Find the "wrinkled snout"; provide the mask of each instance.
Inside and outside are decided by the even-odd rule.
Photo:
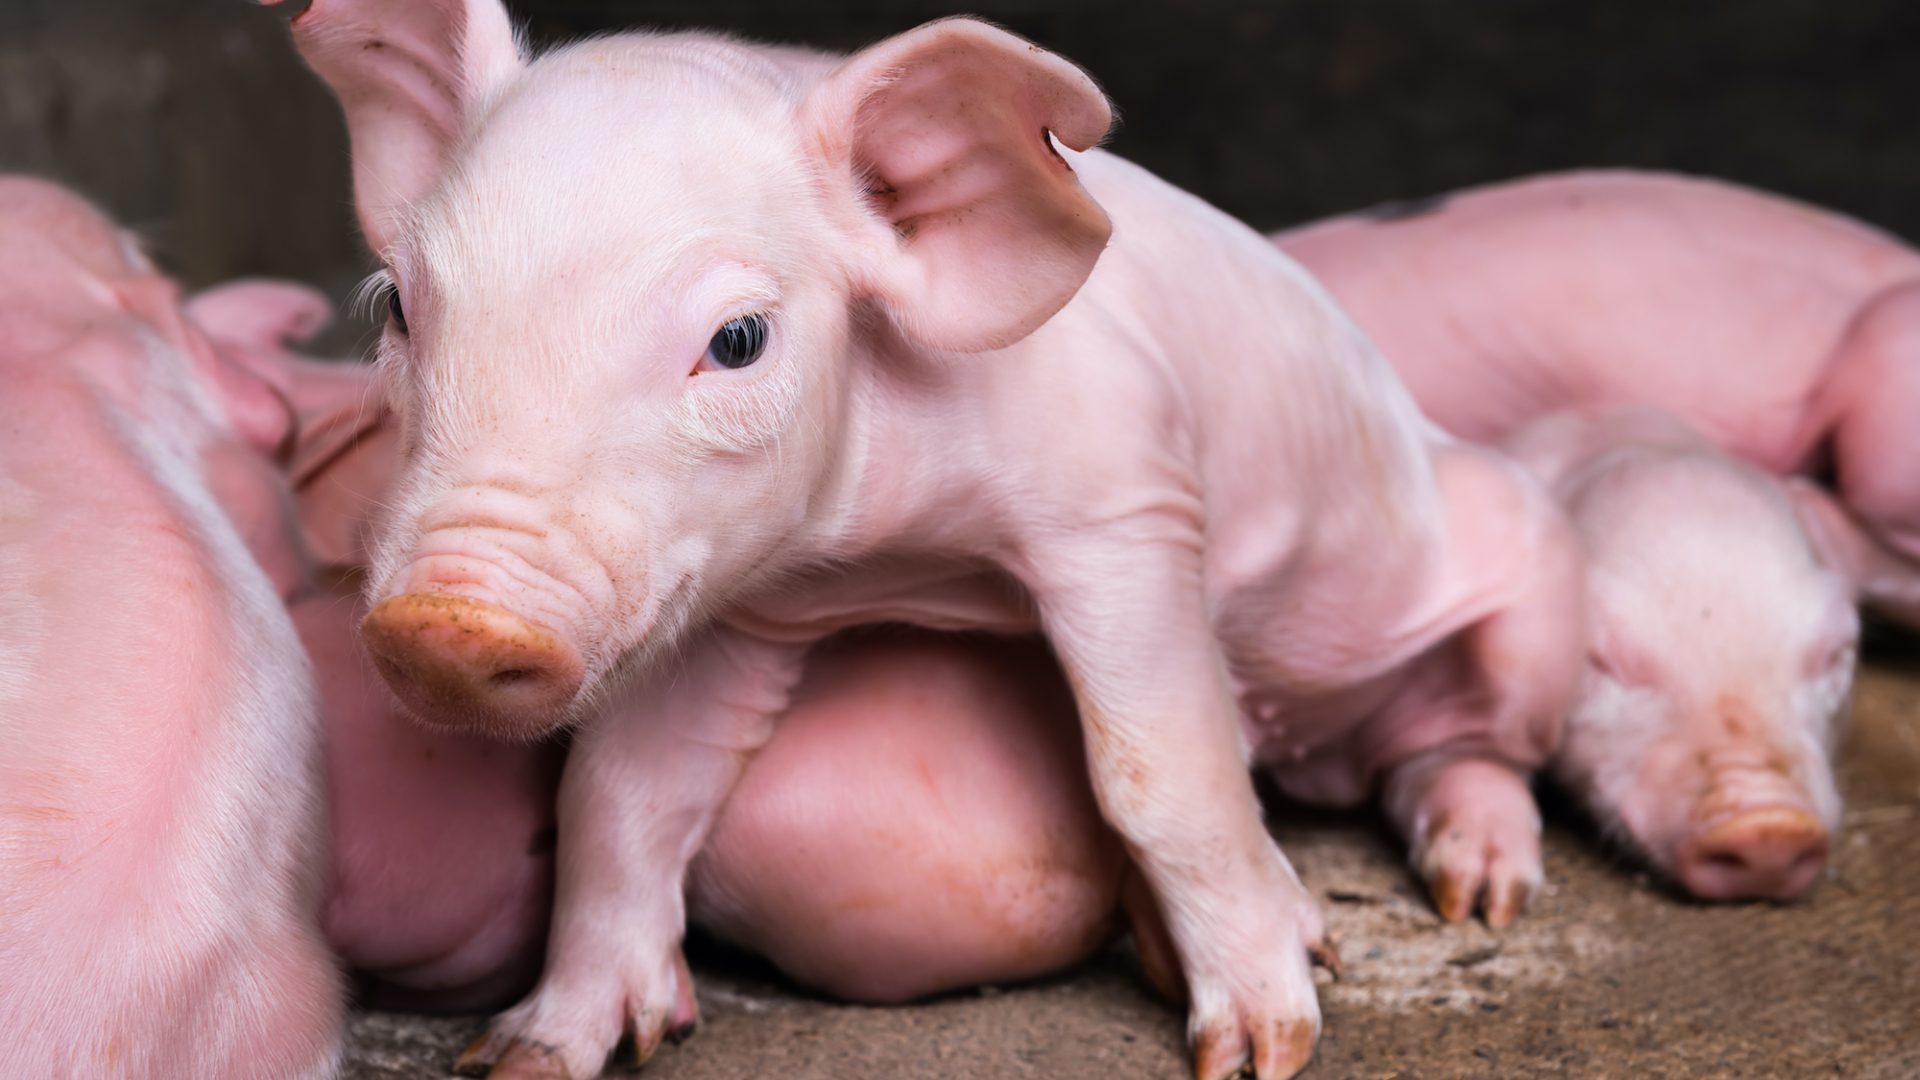
[[[388,597],[372,609],[360,626],[364,642],[386,680],[405,704],[430,724],[506,738],[535,738],[560,726],[583,681],[584,671],[579,653],[550,629],[488,602],[443,592],[414,592]]]
[[[1711,900],[1759,899],[1790,900],[1809,890],[1825,865],[1830,842],[1826,828],[1807,811],[1793,807],[1759,808],[1716,822],[1684,843],[1677,854],[1675,874],[1692,895]]]

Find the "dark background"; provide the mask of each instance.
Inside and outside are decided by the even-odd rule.
[[[1277,0],[1271,3],[982,0],[965,5],[899,0],[815,4],[754,0],[520,0],[510,6],[541,41],[612,27],[706,25],[769,38],[848,49],[935,16],[971,10],[1026,34],[1088,67],[1115,98],[1123,120],[1112,146],[1263,228],[1487,180],[1573,166],[1626,165],[1717,174],[1846,210],[1910,237],[1920,237],[1920,8],[1916,0],[1746,0],[1722,3],[1461,0]],[[49,175],[79,188],[148,235],[172,269],[194,285],[250,272],[305,277],[341,294],[367,267],[351,231],[343,130],[330,98],[289,50],[282,12],[234,0],[0,0],[0,167]]]

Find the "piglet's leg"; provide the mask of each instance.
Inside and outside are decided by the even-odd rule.
[[[1475,757],[1451,757],[1442,751],[1402,765],[1389,776],[1385,797],[1386,813],[1409,843],[1412,865],[1429,886],[1436,909],[1445,920],[1458,923],[1480,909],[1490,927],[1501,930],[1518,918],[1542,883],[1541,819],[1524,775],[1506,763]]]
[[[1851,572],[1866,604],[1909,626],[1920,628],[1920,467],[1920,423],[1916,423],[1916,410],[1920,410],[1920,282],[1886,292],[1864,307],[1846,333],[1836,353],[1822,411],[1832,418],[1832,448],[1839,497],[1859,527],[1857,535],[1843,535],[1854,558],[1843,570]]]
[[[1043,622],[1068,674],[1079,705],[1096,799],[1152,887],[1185,972],[1191,1003],[1189,1026],[1199,1080],[1217,1080],[1248,1068],[1262,1080],[1292,1076],[1307,1064],[1319,1033],[1320,1012],[1309,966],[1309,949],[1320,947],[1325,935],[1318,910],[1263,826],[1241,741],[1234,698],[1204,605],[1198,544],[1162,540],[1178,523],[1135,521],[1071,539],[1056,533],[1023,573],[1038,599]]]
[[[693,642],[686,659],[627,691],[574,742],[562,781],[556,810],[559,832],[554,912],[545,971],[531,996],[501,1016],[461,1057],[455,1069],[470,1073],[491,1065],[491,1077],[585,1080],[598,1075],[623,1033],[632,1037],[636,1065],[650,1056],[664,1037],[684,1035],[698,1021],[693,989],[680,946],[686,925],[683,889],[688,867],[751,755],[765,743],[798,675],[802,650],[715,629]]]
[[[1385,735],[1376,753],[1387,769],[1384,797],[1387,812],[1409,844],[1412,863],[1429,885],[1439,912],[1449,920],[1465,919],[1478,907],[1492,927],[1504,927],[1518,915],[1541,882],[1540,819],[1526,776],[1543,764],[1558,744],[1560,724],[1577,684],[1585,651],[1584,579],[1576,539],[1558,509],[1519,467],[1489,452],[1469,447],[1447,447],[1436,458],[1448,510],[1445,589],[1463,604],[1480,604],[1490,596],[1500,605],[1434,654],[1377,726]]]

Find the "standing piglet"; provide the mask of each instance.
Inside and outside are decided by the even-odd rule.
[[[1156,894],[1187,981],[1199,1075],[1291,1076],[1309,1058],[1320,1020],[1307,961],[1324,937],[1318,911],[1265,831],[1246,768],[1257,761],[1298,794],[1350,804],[1381,790],[1446,907],[1509,916],[1538,877],[1537,824],[1522,772],[1543,760],[1577,670],[1582,625],[1573,545],[1547,496],[1519,469],[1430,428],[1369,344],[1296,266],[1228,217],[1093,146],[1110,125],[1108,102],[1082,71],[1027,42],[967,19],[932,23],[839,61],[697,34],[608,36],[524,60],[496,0],[395,3],[316,0],[292,24],[299,47],[346,107],[362,228],[388,268],[391,315],[381,348],[406,459],[372,563],[364,638],[391,685],[427,721],[521,739],[581,723],[561,786],[556,907],[544,978],[471,1055],[503,1076],[593,1076],[626,1031],[641,1058],[695,1017],[680,947],[686,867],[792,691],[807,644],[847,625],[880,621],[1047,634],[1073,685],[1098,801]]]
[[[1844,511],[1830,516],[1835,548],[1847,551],[1867,602],[1910,624],[1920,625],[1920,372],[1920,254],[1889,235],[1832,213],[1716,181],[1629,172],[1547,175],[1342,218],[1275,236],[1276,243],[1312,270],[1380,345],[1426,413],[1457,436],[1493,442],[1546,412],[1602,404],[1647,403],[1683,419],[1717,445],[1778,474],[1830,474]]]
[[[1551,768],[1603,825],[1698,897],[1791,899],[1814,883],[1841,811],[1830,760],[1851,682],[1858,629],[1852,581],[1823,562],[1818,545],[1802,526],[1801,505],[1825,500],[1803,481],[1785,481],[1729,456],[1667,413],[1629,405],[1551,414],[1518,430],[1507,448],[1542,474],[1567,508],[1588,555],[1590,650],[1583,682]]]
[[[253,525],[222,510],[230,500],[279,512],[285,491],[268,455],[288,436],[291,413],[266,381],[218,351],[181,313],[174,287],[150,267],[133,242],[76,197],[40,181],[0,178],[0,688],[0,1055],[0,1077],[314,1078],[333,1075],[339,1048],[342,993],[316,921],[323,836],[312,690],[298,640],[268,576],[249,551]]]

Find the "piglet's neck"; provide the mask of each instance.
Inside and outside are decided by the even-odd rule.
[[[857,347],[852,366],[858,374],[849,394],[844,453],[826,489],[832,512],[823,517],[818,546],[832,557],[857,557],[887,550],[933,551],[967,555],[989,555],[993,534],[976,450],[989,440],[967,375],[971,365],[994,362],[991,356],[946,356],[926,353],[892,335]]]

